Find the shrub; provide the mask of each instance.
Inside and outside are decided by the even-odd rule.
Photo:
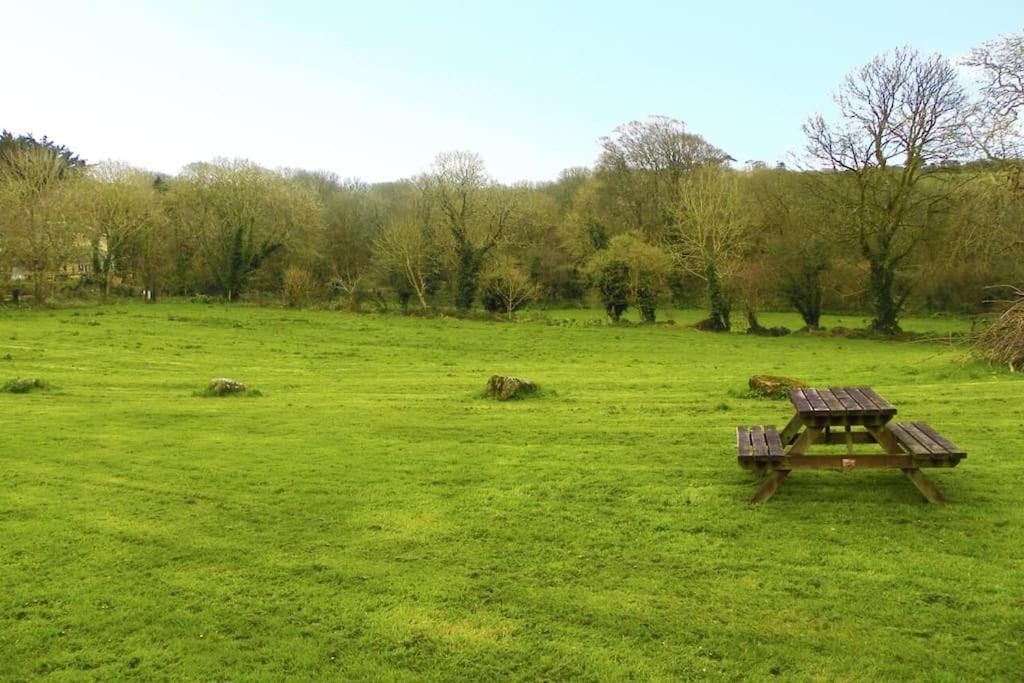
[[[283,276],[283,292],[286,305],[293,307],[300,307],[307,304],[314,294],[316,287],[316,280],[308,269],[296,266],[287,268]]]
[[[483,280],[481,295],[483,305],[488,312],[505,314],[509,320],[513,319],[515,313],[530,302],[536,299],[539,293],[539,289],[532,280],[529,274],[512,261],[507,260],[498,264]]]

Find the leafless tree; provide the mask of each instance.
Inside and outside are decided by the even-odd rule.
[[[1021,162],[1024,155],[1024,124],[1019,117],[1024,105],[1024,31],[1018,33],[1003,35],[974,49],[962,62],[976,76],[980,89],[979,96],[969,109],[968,124],[964,129],[966,139],[974,150],[990,160],[1001,163],[1008,172],[1011,190],[1019,190],[1023,188]]]
[[[840,110],[839,120],[830,123],[818,114],[804,125],[809,155],[834,173],[832,199],[838,220],[846,222],[856,237],[860,249],[869,266],[869,290],[874,311],[873,329],[886,333],[899,332],[898,317],[910,289],[897,277],[919,238],[920,231],[950,195],[925,182],[943,162],[956,157],[960,147],[965,95],[953,66],[941,55],[924,56],[906,47],[879,56],[849,76],[834,98]]]
[[[527,303],[537,298],[538,288],[527,273],[511,259],[503,259],[492,271],[487,280],[486,291],[498,299],[504,312],[509,320],[513,319],[516,311]]]
[[[420,181],[427,199],[437,210],[447,228],[452,241],[455,279],[455,303],[460,309],[468,310],[476,298],[481,273],[490,254],[503,238],[515,211],[515,195],[495,186],[486,173],[483,162],[477,154],[463,151],[438,154],[431,171]]]
[[[663,116],[651,116],[645,121],[633,121],[615,128],[614,135],[600,138],[602,150],[597,169],[613,213],[627,230],[639,230],[652,240],[660,239],[664,228],[673,222],[671,206],[677,195],[679,183],[689,171],[705,165],[721,165],[730,157],[697,134],[689,132],[682,121]]]

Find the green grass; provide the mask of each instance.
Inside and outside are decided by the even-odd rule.
[[[813,337],[764,338],[700,333],[677,326],[637,327],[492,323],[166,303],[45,311],[0,311],[0,378],[43,377],[53,385],[49,391],[0,395],[0,678],[198,680],[619,679],[1013,680],[1024,670],[1024,379],[965,359],[961,350],[943,345]],[[738,398],[754,373],[786,374],[817,385],[871,384],[899,407],[901,418],[929,422],[971,454],[959,468],[930,475],[950,504],[929,506],[910,483],[892,471],[796,472],[766,506],[746,505],[759,480],[735,465],[734,425],[785,422],[790,410],[786,402]],[[528,401],[495,402],[480,397],[493,372],[536,379],[545,393]],[[221,375],[261,388],[258,400],[202,399],[192,393]],[[764,323],[797,326],[792,316],[765,316]],[[908,322],[911,330],[937,324],[930,320]]]

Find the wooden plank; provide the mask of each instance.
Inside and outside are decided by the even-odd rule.
[[[789,456],[782,461],[787,468],[794,469],[833,470],[845,471],[851,469],[875,469],[882,468],[895,469],[914,468],[924,466],[944,466],[938,464],[932,465],[930,460],[925,462],[915,461],[913,456],[907,454],[897,455],[860,454],[855,453],[842,455],[830,454],[807,454],[796,456]]]
[[[767,425],[765,428],[766,441],[768,446],[769,456],[775,459],[781,458],[785,455],[783,445],[779,433],[774,425]]]
[[[912,434],[917,441],[927,448],[930,454],[942,456],[948,455],[947,449],[926,434],[914,423],[899,423],[908,433]]]
[[[896,414],[896,408],[872,389],[868,387],[859,387],[858,390],[864,395],[872,400],[882,414]]]
[[[827,405],[814,388],[804,388],[803,392],[815,414],[829,413],[830,411]]]
[[[763,427],[759,426],[753,426],[750,431],[750,436],[755,458],[766,458],[768,455],[768,448],[764,432]]]
[[[830,413],[835,414],[842,414],[847,412],[846,408],[843,404],[833,393],[831,389],[826,388],[816,390],[820,398],[824,401],[828,408]]]
[[[900,423],[891,423],[888,428],[901,444],[908,448],[914,455],[923,456],[927,456],[931,454],[925,446],[918,442],[916,438],[904,428],[904,425]]]
[[[736,428],[737,435],[738,453],[740,458],[749,458],[751,455],[751,445],[748,428],[740,426]]]
[[[802,389],[792,389],[789,394],[791,403],[793,403],[798,412],[805,414],[811,414],[814,412]]]
[[[848,390],[839,388],[841,389],[833,389],[832,392],[841,403],[846,411],[852,416],[859,416],[865,413],[864,409],[850,394]]]
[[[848,388],[844,390],[860,407],[864,414],[877,414],[882,410],[868,397],[859,389],[855,388]]]
[[[942,445],[952,455],[960,457],[966,457],[966,452],[959,448],[928,425],[924,423],[915,423],[917,427],[934,441]]]
[[[877,439],[871,434],[867,432],[857,431],[849,434],[842,432],[837,432],[826,435],[823,442],[830,445],[845,444],[849,442],[857,444],[871,444],[876,443]]]

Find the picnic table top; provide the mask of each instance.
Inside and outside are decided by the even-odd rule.
[[[891,417],[897,413],[896,408],[872,389],[868,387],[849,387],[845,388],[812,388],[794,389],[790,391],[789,398],[799,414],[804,417],[842,417],[846,418]]]

